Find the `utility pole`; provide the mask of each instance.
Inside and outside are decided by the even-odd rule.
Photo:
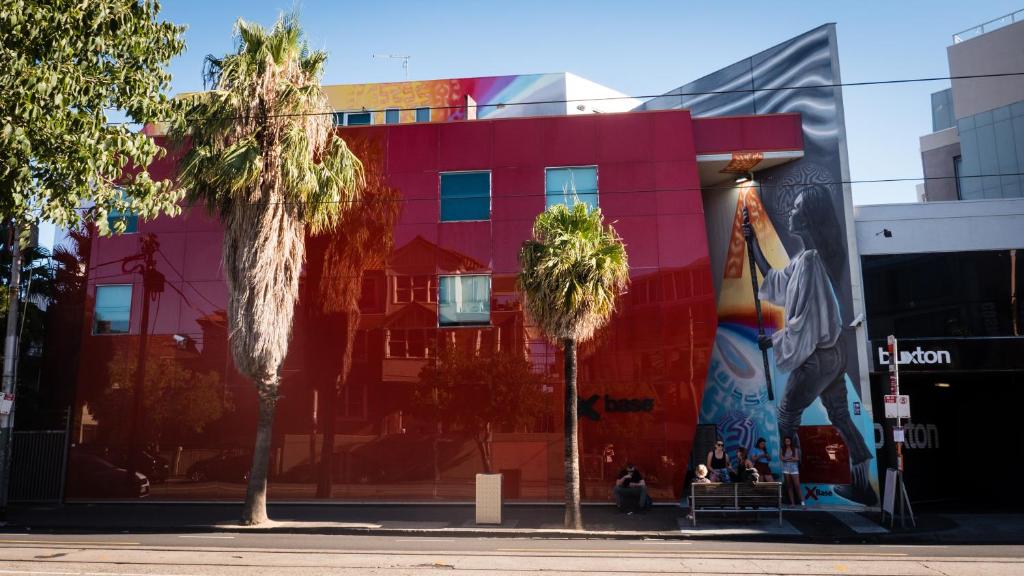
[[[138,469],[138,463],[143,449],[141,423],[144,410],[144,395],[149,325],[149,309],[152,296],[163,292],[165,276],[155,269],[155,254],[159,248],[159,244],[154,234],[147,234],[140,239],[140,253],[125,259],[122,265],[122,270],[127,273],[141,273],[143,277],[143,294],[139,345],[133,394],[133,412],[128,460],[128,481],[133,482]],[[132,261],[140,262],[130,267]]]
[[[8,241],[12,255],[11,262],[10,283],[8,287],[8,310],[4,348],[4,356],[2,386],[0,390],[0,402],[11,402],[9,409],[0,411],[0,517],[6,517],[14,414],[13,403],[16,381],[17,334],[20,287],[20,271],[21,259],[20,240],[16,221],[12,220],[9,230]]]

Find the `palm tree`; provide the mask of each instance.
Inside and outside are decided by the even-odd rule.
[[[560,204],[552,206],[538,216],[533,226],[533,238],[522,245],[519,256],[521,271],[518,277],[519,286],[525,298],[525,307],[532,319],[549,338],[563,344],[565,372],[565,454],[566,503],[565,526],[569,529],[583,529],[580,508],[580,477],[578,455],[577,386],[576,352],[577,344],[588,341],[596,331],[607,323],[615,310],[617,297],[625,290],[629,280],[629,269],[625,247],[611,225],[605,225],[599,208],[589,209],[585,203],[576,201],[571,207]]]
[[[327,54],[308,50],[295,15],[281,16],[270,31],[240,19],[235,26],[239,44],[235,53],[206,59],[205,78],[212,90],[193,96],[185,114],[172,125],[171,137],[190,146],[181,161],[179,182],[188,192],[190,200],[203,203],[220,217],[224,228],[223,263],[229,290],[228,316],[232,357],[239,371],[253,380],[258,396],[259,412],[252,466],[241,523],[252,526],[266,521],[266,489],[272,426],[279,385],[279,369],[288,349],[305,250],[305,227],[315,234],[335,227],[353,202],[359,200],[363,166],[335,131],[331,109],[319,84]]]

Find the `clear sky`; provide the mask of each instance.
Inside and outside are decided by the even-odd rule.
[[[232,25],[239,17],[270,25],[279,13],[297,7],[310,44],[329,53],[324,84],[362,83],[403,80],[401,61],[371,58],[372,53],[411,55],[410,80],[568,71],[634,96],[660,94],[824,23],[837,22],[842,80],[849,82],[948,75],[946,49],[955,33],[1024,7],[1024,0],[894,0],[880,1],[790,0],[714,2],[673,1],[615,2],[600,0],[518,0],[514,2],[380,0],[365,2],[318,0],[164,0],[162,18],[187,26],[187,51],[172,62],[173,93],[203,89],[201,71],[206,54],[223,54],[233,49]],[[917,138],[931,131],[930,93],[949,87],[947,81],[901,85],[844,88],[844,97],[852,180],[919,178],[922,172]],[[915,182],[852,185],[855,205],[915,201]],[[53,227],[46,226],[40,235],[51,238]]]

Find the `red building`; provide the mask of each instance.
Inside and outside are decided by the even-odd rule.
[[[686,110],[347,127],[342,134],[365,162],[370,183],[366,200],[338,234],[307,240],[307,263],[274,430],[270,497],[277,500],[471,500],[476,472],[505,471],[509,499],[558,502],[563,496],[561,353],[530,324],[515,288],[518,249],[546,204],[562,201],[569,181],[582,201],[597,203],[628,246],[632,283],[611,324],[580,349],[581,455],[586,500],[609,500],[610,475],[628,459],[640,465],[655,499],[673,499],[689,459],[716,328],[716,309],[702,196],[751,162],[767,166],[802,155],[801,117],[796,114],[693,119]],[[257,413],[253,386],[233,370],[227,344],[227,290],[220,267],[222,229],[201,209],[137,224],[137,233],[93,240],[73,417],[68,497],[82,499],[136,497],[148,488],[118,476],[118,467],[134,468],[147,478],[152,499],[242,499]],[[150,273],[123,262],[143,253],[141,238],[155,238]],[[155,178],[174,174],[173,158],[154,168]],[[146,332],[145,358],[139,363],[140,336]]]

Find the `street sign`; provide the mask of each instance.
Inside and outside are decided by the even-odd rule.
[[[14,394],[10,393],[4,393],[0,395],[0,415],[9,415],[13,406],[14,400]]]
[[[893,419],[910,419],[910,403],[908,395],[883,395],[885,417]]]
[[[893,440],[898,443],[905,441],[905,433],[903,427],[893,427]]]

